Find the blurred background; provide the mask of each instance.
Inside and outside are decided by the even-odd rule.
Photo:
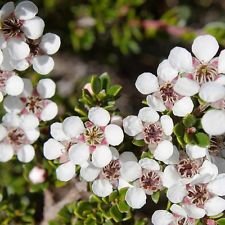
[[[43,18],[46,24],[45,32],[52,32],[57,34],[61,37],[62,45],[59,52],[55,57],[55,68],[50,76],[57,82],[59,101],[66,106],[65,101],[69,102],[66,114],[73,111],[74,97],[87,81],[90,75],[108,72],[114,82],[123,86],[123,91],[119,106],[123,114],[136,113],[141,104],[143,97],[135,90],[134,81],[141,72],[151,72],[155,74],[159,63],[168,56],[170,49],[176,46],[181,46],[190,49],[193,40],[198,34],[209,33],[215,36],[220,44],[221,48],[225,48],[225,1],[221,0],[104,0],[32,0],[39,7],[39,16]],[[45,159],[42,163],[42,157],[40,153],[32,164],[22,166],[15,159],[6,164],[0,164],[0,224],[46,224],[47,219],[52,219],[63,206],[72,200],[86,198],[86,185],[77,181],[69,184],[69,188],[63,184],[55,181],[54,165],[49,165]],[[35,185],[28,182],[28,173],[35,166],[45,167],[48,178],[46,183]],[[37,145],[35,150],[42,152],[41,145]],[[6,1],[0,1],[0,8]],[[71,187],[77,192],[70,193]],[[48,189],[42,192],[47,186]],[[54,186],[60,188],[56,190]],[[40,143],[44,142],[41,138]]]

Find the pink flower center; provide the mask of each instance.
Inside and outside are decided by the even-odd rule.
[[[108,165],[103,168],[102,173],[103,178],[107,179],[113,182],[114,181],[118,180],[120,176],[120,170],[121,166],[119,160],[112,160]]]
[[[159,143],[162,139],[163,135],[163,131],[161,125],[159,123],[155,123],[153,124],[149,124],[145,125],[144,130],[143,128],[144,140],[147,144],[155,144]]]
[[[159,172],[153,171],[145,171],[139,180],[141,188],[145,189],[145,190],[147,194],[151,194],[161,189],[162,185],[162,182],[160,177],[158,173]]]
[[[194,75],[194,80],[195,80],[200,84],[202,84],[210,81],[214,81],[216,78],[218,74],[217,71],[217,67],[216,67],[212,64],[199,64],[196,69],[193,75]]]
[[[16,148],[20,148],[22,145],[30,143],[29,142],[26,136],[26,135],[22,129],[20,128],[15,128],[17,129],[13,129],[9,131],[7,139],[7,142],[12,145]]]

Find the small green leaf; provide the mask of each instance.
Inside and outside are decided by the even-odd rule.
[[[124,187],[126,188],[121,188],[119,191],[119,197],[120,201],[124,201],[125,200],[125,196],[128,188]]]
[[[99,197],[95,195],[91,195],[89,199],[91,203],[92,202],[101,203],[102,202],[100,198]]]
[[[183,137],[185,133],[185,128],[183,124],[181,123],[177,123],[179,124],[176,124],[174,128],[174,132],[177,137]]]
[[[123,215],[122,214],[119,210],[116,205],[112,206],[110,209],[110,213],[112,217],[115,222],[119,222],[123,219]]]
[[[196,144],[193,134],[185,133],[184,138],[185,143],[188,144],[194,144],[192,145]]]
[[[152,159],[153,157],[152,153],[149,151],[145,151],[147,152],[143,152],[141,156],[141,159],[145,158],[149,158]]]
[[[142,147],[146,145],[145,141],[143,140],[137,140],[133,139],[132,142],[135,146]]]
[[[107,90],[109,86],[111,81],[110,82],[110,78],[108,74],[106,73],[102,73],[104,74],[100,75],[100,77],[102,89]]]
[[[225,225],[225,218],[222,218],[216,221],[218,225]]]
[[[124,201],[120,201],[117,205],[119,210],[121,213],[125,213],[129,211],[130,209],[130,208],[126,202]]]
[[[198,132],[200,133],[195,134],[195,138],[197,145],[199,145],[201,147],[206,147],[210,145],[210,139],[208,135],[202,132]]]
[[[197,120],[195,116],[191,114],[188,115],[183,118],[183,123],[186,128],[193,127],[195,124]]]
[[[113,202],[118,196],[118,192],[117,191],[113,191],[110,195],[109,198],[109,202]]]
[[[153,201],[156,205],[158,203],[160,196],[160,192],[159,191],[154,193],[151,195],[152,202]]]
[[[110,87],[107,91],[107,95],[116,97],[117,96],[119,95],[122,89],[123,88],[119,85],[114,85]]]
[[[97,94],[100,92],[102,87],[101,86],[101,82],[100,78],[96,76],[92,76],[91,81],[91,86],[94,93]]]

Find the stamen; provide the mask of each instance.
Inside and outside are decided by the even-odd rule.
[[[195,73],[194,74],[194,79],[200,84],[215,80],[218,74],[217,69],[217,68],[212,65],[208,64],[200,64],[196,69]]]
[[[104,133],[102,129],[103,128],[98,127],[94,125],[86,127],[86,129],[84,133],[84,138],[86,143],[91,146],[95,146],[101,144],[103,142],[104,138]]]
[[[108,165],[103,168],[102,172],[102,176],[107,179],[111,181],[112,182],[118,180],[120,176],[120,170],[121,166],[119,160],[112,160]]]
[[[174,104],[178,99],[179,101],[179,95],[174,91],[173,86],[171,83],[168,83],[164,84],[164,85],[160,87],[160,91],[161,97],[165,105],[174,105]]]
[[[28,143],[28,141],[25,134],[23,130],[19,128],[11,130],[8,134],[8,137],[7,138],[9,143],[15,147],[18,148],[23,145],[27,143]]]
[[[147,144],[155,144],[159,143],[162,139],[163,135],[163,131],[161,125],[159,123],[155,123],[153,124],[149,124],[145,125],[144,130],[143,128],[144,140]]]

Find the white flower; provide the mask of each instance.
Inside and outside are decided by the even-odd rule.
[[[118,151],[114,148],[110,148],[111,154],[113,155],[112,159],[105,167],[101,168],[95,166],[90,161],[87,166],[81,167],[80,174],[83,179],[89,182],[93,182],[92,187],[92,191],[97,195],[101,197],[106,197],[112,193],[113,189],[122,188],[124,184],[129,185],[127,181],[132,181],[136,179],[140,176],[141,170],[141,166],[137,163],[137,159],[132,152],[125,152],[119,155]]]
[[[36,167],[33,167],[31,171],[30,171],[28,176],[30,180],[33,184],[37,184],[42,183],[46,180],[46,173],[45,169],[35,166]]]
[[[61,43],[60,38],[58,35],[51,33],[46,33],[38,40],[28,40],[27,43],[30,49],[30,53],[28,57],[27,56],[26,61],[19,61],[19,60],[11,62],[12,66],[16,69],[19,70],[23,70],[31,64],[33,65],[33,69],[38,73],[44,75],[48,74],[49,73],[53,70],[54,66],[54,62],[53,57],[49,56],[55,54],[58,50],[60,46]],[[21,64],[25,65],[27,66],[22,67],[21,68]]]
[[[37,87],[33,89],[31,81],[28,79],[23,79],[24,83],[24,89],[23,93],[19,96],[15,97],[9,96],[5,98],[4,103],[4,107],[7,112],[12,112],[17,113],[23,115],[29,114],[33,114],[40,120],[44,121],[48,121],[52,119],[57,115],[58,109],[57,105],[53,101],[49,100],[55,93],[56,86],[54,82],[50,79],[43,79],[38,82]]]
[[[141,172],[137,178],[135,180],[134,178],[130,181],[133,181],[133,186],[129,187],[126,193],[125,198],[126,201],[129,206],[136,209],[143,207],[146,203],[146,195],[151,195],[155,192],[159,191],[163,189],[162,180],[162,172],[160,171],[160,167],[158,163],[154,160],[148,158],[144,158],[139,161],[139,164],[141,168]],[[130,168],[126,168],[126,169],[129,173]]]
[[[0,138],[0,161],[3,162],[9,161],[13,156],[14,154],[17,155],[18,160],[26,163],[31,161],[34,157],[35,153],[32,144],[37,140],[39,136],[39,132],[37,129],[39,122],[34,116],[30,115],[25,115],[20,117],[17,115],[12,113],[10,114],[5,114],[2,119],[2,124],[0,124],[0,129],[1,133]]]
[[[38,9],[36,5],[30,1],[22,1],[15,7],[13,2],[9,2],[4,5],[3,6],[0,11],[1,31],[0,29],[1,43],[1,48],[7,48],[10,56],[13,60],[20,60],[24,59],[29,56],[30,51],[29,46],[26,42],[26,39],[33,39],[31,40],[37,39],[42,35],[44,27],[44,21],[40,17],[36,16]]]
[[[153,225],[177,225],[184,224],[191,225],[195,225],[195,219],[188,217],[187,213],[186,213],[185,209],[180,206],[176,204],[173,204],[170,209],[171,213],[165,210],[157,210],[153,213],[152,217],[152,221]]]
[[[150,151],[153,151],[154,156],[157,160],[164,161],[168,159],[172,156],[173,152],[173,146],[171,142],[170,143],[171,136],[173,132],[173,121],[170,116],[164,115],[160,118],[157,112],[150,107],[143,107],[139,112],[138,116],[129,116],[124,119],[123,122],[124,131],[130,136],[133,136],[137,140],[144,140],[149,147]]]
[[[53,138],[49,139],[44,145],[44,155],[48,160],[58,159],[58,157],[61,162],[65,162],[69,161],[75,165],[79,165],[83,167],[87,165],[90,159],[93,165],[98,168],[102,168],[109,164],[113,156],[109,146],[116,146],[120,144],[123,140],[124,136],[122,129],[118,126],[114,124],[108,124],[110,120],[110,114],[105,109],[98,107],[90,108],[88,116],[90,121],[83,123],[79,117],[75,116],[68,117],[61,123],[55,123],[51,125],[51,135]]]

